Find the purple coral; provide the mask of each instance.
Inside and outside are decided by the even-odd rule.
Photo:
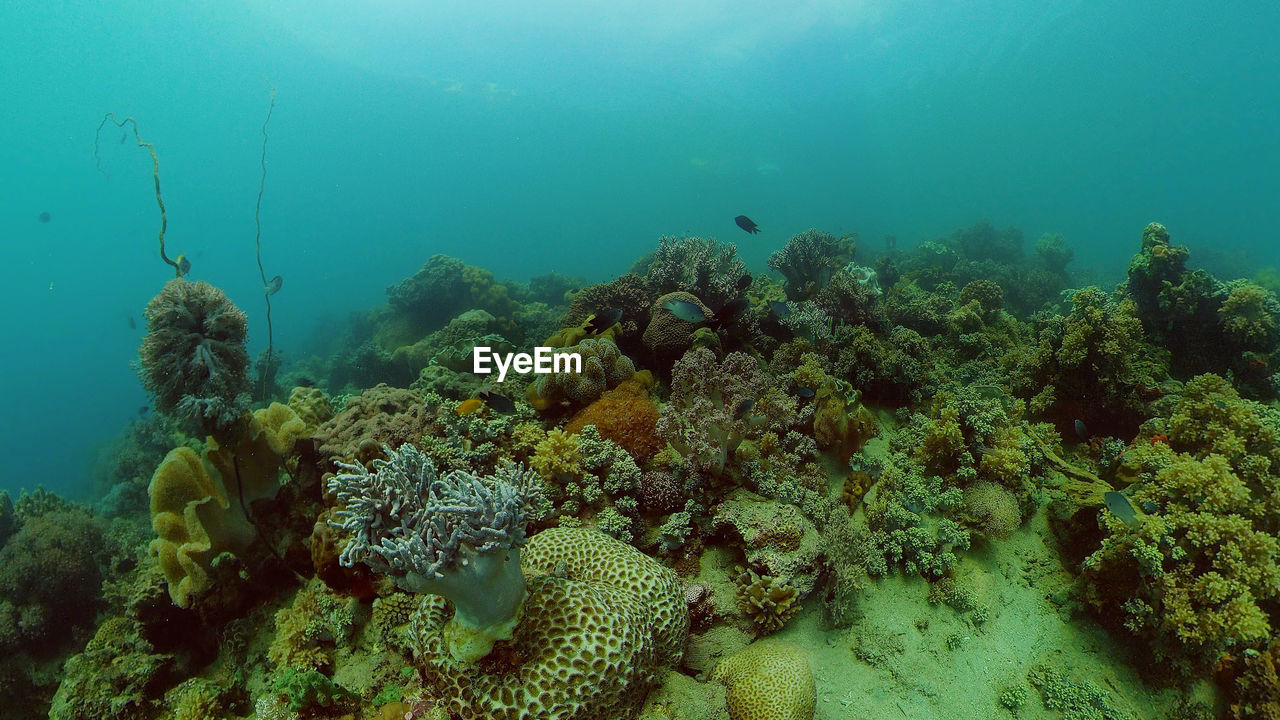
[[[671,398],[656,425],[657,434],[679,452],[698,470],[721,475],[733,453],[742,440],[759,435],[771,428],[785,429],[795,418],[795,401],[781,392],[773,380],[758,367],[755,359],[744,353],[731,353],[719,364],[713,352],[705,348],[695,348],[687,353],[674,365]]]
[[[341,473],[328,481],[340,504],[335,525],[354,534],[339,558],[345,567],[361,561],[376,571],[393,576],[404,590],[443,595],[456,607],[450,637],[451,652],[459,660],[476,660],[488,653],[494,641],[509,637],[526,590],[519,562],[519,549],[525,540],[525,489],[537,480],[532,472],[508,463],[493,476],[482,478],[458,469],[439,477],[433,462],[415,446],[407,443],[397,451],[386,447],[387,460],[375,459],[373,472],[358,464],[337,463]]]
[[[150,301],[144,312],[147,323],[147,332],[140,349],[139,375],[145,388],[154,396],[157,409],[194,421],[207,431],[223,430],[238,420],[249,407],[247,372],[249,360],[245,345],[248,318],[219,289],[207,283],[176,278],[167,282],[159,294]]]

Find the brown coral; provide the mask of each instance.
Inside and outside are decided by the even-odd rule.
[[[735,578],[740,609],[752,623],[759,634],[769,634],[781,628],[800,608],[796,603],[798,596],[797,590],[780,577],[758,574],[752,569],[748,568]]]
[[[526,399],[536,410],[548,410],[562,406],[579,407],[595,401],[606,391],[633,377],[636,371],[631,359],[620,352],[616,344],[606,337],[583,340],[565,351],[576,352],[581,358],[581,372],[562,372],[539,375],[535,382],[529,385],[526,392]]]
[[[566,432],[576,434],[586,425],[595,425],[601,436],[616,443],[625,449],[639,465],[650,458],[660,449],[660,442],[655,433],[658,412],[641,382],[629,380],[606,392],[597,400],[574,415],[565,428]]]
[[[343,411],[318,427],[315,431],[319,451],[330,459],[352,460],[367,465],[377,458],[383,458],[383,445],[396,449],[407,442],[419,443],[424,437],[443,433],[443,429],[436,424],[434,413],[424,405],[422,396],[412,391],[379,384],[348,400]]]
[[[698,308],[706,318],[714,314],[699,298],[687,292],[680,291],[669,293],[658,298],[652,309],[649,323],[643,334],[643,343],[663,367],[668,366],[683,355],[693,344],[695,331],[701,326],[701,322],[691,322],[677,317],[666,307],[667,303],[674,301],[690,303]]]

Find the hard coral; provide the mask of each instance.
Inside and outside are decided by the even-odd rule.
[[[683,593],[674,573],[637,551],[592,529],[552,528],[531,537],[523,561],[529,590],[520,621],[501,657],[488,658],[482,666],[464,666],[449,660],[438,628],[446,617],[441,604],[426,602],[414,620],[418,662],[443,707],[460,720],[607,720],[633,715],[663,665],[678,663],[687,636],[689,620]]]
[[[728,686],[727,700],[731,720],[812,720],[815,712],[816,688],[812,672],[803,650],[793,643],[774,639],[757,640],[746,648],[720,660],[711,672],[711,679]]]
[[[622,354],[614,342],[604,337],[584,340],[565,351],[578,353],[582,360],[582,371],[541,374],[526,390],[526,399],[537,410],[547,410],[565,405],[572,407],[580,407],[595,401],[606,391],[631,378],[635,373],[635,367],[630,358]]]
[[[768,266],[784,275],[787,298],[796,301],[810,299],[825,287],[835,273],[846,266],[853,257],[856,246],[852,237],[848,236],[837,239],[831,234],[812,229],[790,238],[781,250],[774,252],[768,260]]]
[[[154,396],[157,410],[174,413],[197,424],[205,431],[220,431],[228,428],[240,418],[250,403],[247,375],[249,360],[246,349],[247,317],[219,289],[207,283],[176,278],[169,281],[149,303],[144,312],[148,329],[139,352],[139,373],[145,388]]]
[[[707,317],[713,316],[711,310],[698,297],[686,292],[678,291],[663,295],[656,300],[652,309],[650,319],[642,337],[644,345],[648,349],[660,368],[666,368],[693,346],[695,334],[702,324],[677,317],[665,304],[672,302],[681,302],[693,304]]]
[[[718,309],[740,296],[749,276],[744,264],[737,254],[736,246],[732,243],[722,244],[715,240],[696,237],[662,237],[644,278],[651,295],[663,295],[679,291],[692,294]],[[655,306],[660,306],[661,300]]]

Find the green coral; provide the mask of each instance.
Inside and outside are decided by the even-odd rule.
[[[1050,668],[1043,666],[1037,666],[1032,668],[1028,675],[1028,682],[1040,693],[1045,708],[1061,712],[1063,720],[1134,720],[1134,716],[1115,707],[1107,693],[1091,683],[1075,681]]]
[[[1168,444],[1153,443],[1125,462],[1137,476],[1129,491],[1135,506],[1142,509],[1137,521],[1126,524],[1110,513],[1100,515],[1105,537],[1100,548],[1085,560],[1080,581],[1081,596],[1105,621],[1143,640],[1151,649],[1155,661],[1178,675],[1192,676],[1214,670],[1225,656],[1265,646],[1273,631],[1269,609],[1280,595],[1280,481],[1274,473],[1280,462],[1277,438],[1280,426],[1274,411],[1243,399],[1220,378],[1210,375],[1193,379],[1169,416],[1150,423],[1167,428]]]
[[[330,678],[312,669],[303,669],[288,667],[280,672],[272,686],[272,690],[292,712],[300,712],[331,708],[355,697],[351,692],[334,683]]]

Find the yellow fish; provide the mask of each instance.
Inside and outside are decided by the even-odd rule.
[[[456,409],[457,414],[460,416],[471,414],[479,410],[484,405],[483,401],[477,398],[470,398],[461,402]]]

